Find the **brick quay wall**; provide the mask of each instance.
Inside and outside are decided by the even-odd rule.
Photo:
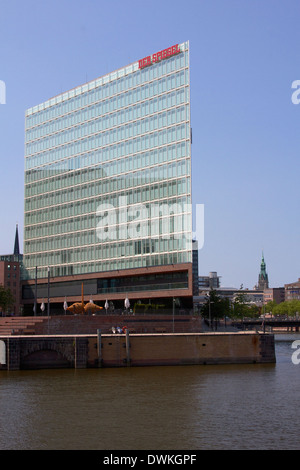
[[[176,314],[173,319],[172,314],[139,314],[134,315],[126,314],[122,315],[104,314],[96,315],[62,315],[58,316],[4,317],[0,317],[0,335],[13,334],[34,334],[38,335],[61,334],[96,334],[99,329],[104,333],[112,333],[112,327],[127,327],[131,333],[194,332],[201,332],[202,328],[202,321],[199,316],[187,315],[180,315]]]
[[[127,334],[101,334],[99,330],[97,334],[85,335],[20,335],[0,336],[0,370],[14,370],[60,368],[86,368],[185,365],[271,363],[276,363],[274,339],[274,335],[251,332],[223,333],[154,333],[132,334],[127,330]]]

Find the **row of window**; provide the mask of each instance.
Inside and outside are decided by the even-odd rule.
[[[107,206],[118,209],[120,198],[125,199],[128,206],[144,203],[151,200],[153,204],[160,202],[168,204],[168,198],[174,198],[169,200],[173,203],[180,203],[184,200],[188,200],[190,193],[190,180],[184,179],[180,181],[175,181],[166,185],[156,185],[152,187],[145,187],[143,191],[131,191],[127,193],[120,192],[113,195],[109,194],[105,197],[88,199],[74,203],[63,204],[59,206],[53,206],[46,209],[42,209],[34,211],[25,212],[25,227],[36,224],[44,223],[48,223],[52,221],[60,221],[66,218],[79,216],[88,217],[92,224],[97,210],[102,207]],[[188,194],[187,198],[182,198],[185,194]]]
[[[150,227],[147,222],[145,233],[151,231],[152,238],[147,238],[143,239],[139,236],[139,232],[134,225],[129,224],[123,228],[121,226],[112,235],[117,234],[115,239],[108,239],[105,243],[99,242],[99,238],[96,230],[77,232],[56,237],[43,238],[36,240],[26,241],[25,246],[26,256],[32,253],[36,255],[44,253],[58,257],[56,263],[63,262],[75,262],[80,261],[83,249],[90,254],[88,259],[107,259],[122,256],[133,256],[142,252],[137,248],[138,244],[146,240],[151,241],[151,251],[158,253],[166,251],[182,250],[187,248],[187,243],[188,231],[191,220],[190,213],[185,216],[166,218],[158,221]],[[176,229],[177,224],[181,226],[182,232],[173,233],[167,231],[170,229]],[[127,239],[118,238],[126,233],[132,236]],[[161,228],[161,231],[166,230],[165,234],[160,234],[160,238],[154,238],[159,232]],[[68,258],[64,259],[62,257],[64,253],[68,254]],[[100,237],[107,235],[101,230]],[[150,251],[145,251],[145,253],[149,253]]]
[[[48,101],[52,106],[45,109],[41,109],[47,104],[45,103],[29,110],[26,120],[27,129],[28,128],[58,117],[79,107],[86,106],[100,100],[104,99],[132,88],[138,87],[146,83],[181,69],[188,66],[188,54],[184,53],[156,64],[151,67],[131,73],[122,78],[117,78],[108,83],[104,83],[107,77],[100,78],[95,80],[91,83],[70,91]],[[114,72],[109,76],[113,79]],[[65,96],[67,101],[62,101]],[[30,114],[33,110],[34,114]],[[39,109],[39,112],[34,112]]]
[[[169,109],[178,103],[178,96],[187,97],[188,90],[183,88],[188,82],[184,75],[188,72],[182,72],[167,78],[139,88],[133,91],[128,91],[123,94],[78,110],[53,121],[47,122],[42,125],[35,128],[26,130],[26,143],[46,137],[51,134],[58,133],[72,127],[80,125],[85,122],[97,119],[101,116],[100,130],[119,125],[132,120],[143,119],[148,115]]]
[[[137,154],[125,156],[116,160],[114,153],[115,147],[111,147],[104,149],[100,149],[58,162],[50,164],[40,168],[25,171],[25,183],[26,191],[25,196],[35,195],[78,184],[101,178],[108,174],[112,176],[137,170],[141,168],[149,167],[163,163],[170,162],[183,157],[190,156],[190,143],[187,141],[183,141]],[[40,181],[45,179],[49,181]]]
[[[97,173],[90,172],[91,179],[88,183],[80,184],[76,184],[76,177],[74,180],[74,186],[63,188],[54,192],[45,192],[37,196],[25,198],[25,212],[43,208],[68,202],[74,202],[82,199],[100,196],[118,191],[135,190],[136,194],[141,191],[143,186],[147,186],[150,197],[150,186],[154,187],[155,183],[161,185],[162,198],[168,195],[167,187],[168,183],[166,180],[171,180],[175,178],[181,178],[190,174],[190,160],[182,159],[180,161],[158,166],[119,176],[110,175],[107,172],[107,177],[96,181]],[[141,202],[137,199],[135,202]],[[44,189],[47,186],[43,185]]]
[[[106,216],[102,219],[98,219],[93,227],[93,230],[86,230],[81,227],[75,232],[70,232],[62,235],[25,241],[25,254],[30,253],[61,249],[71,247],[89,245],[104,241],[113,242],[116,240],[125,240],[151,236],[156,237],[160,236],[164,239],[176,238],[181,239],[183,231],[191,230],[191,226],[190,213],[182,213],[178,215],[173,215],[142,221],[136,219],[122,224],[113,223],[115,218]],[[74,230],[76,230],[76,225],[74,222]]]
[[[90,137],[54,148],[45,152],[39,153],[25,160],[25,169],[27,170],[47,163],[52,162],[70,157],[75,157],[87,152],[105,147],[109,152],[113,152],[115,158],[118,158],[152,149],[190,138],[190,128],[188,123],[184,123],[149,133],[130,139],[121,141],[117,141],[117,136],[109,132],[101,134],[95,134]]]
[[[92,219],[98,207],[106,205],[117,208],[119,203],[120,197],[126,198],[126,202],[129,206],[133,204],[142,203],[149,201],[153,203],[160,201],[167,202],[167,198],[173,198],[174,202],[179,201],[178,197],[185,195],[190,195],[190,179],[183,178],[183,179],[145,187],[141,190],[131,190],[127,192],[117,192],[113,194],[108,193],[103,197],[88,198],[82,201],[72,202],[50,207],[46,209],[25,212],[25,227],[30,225],[53,221],[85,214]]]
[[[163,128],[172,126],[189,120],[188,106],[173,108],[170,112],[157,113],[141,120],[129,122],[122,126],[111,128],[109,120],[98,119],[93,121],[89,121],[79,126],[75,126],[63,132],[54,134],[48,137],[26,145],[26,155],[43,152],[59,146],[69,144],[76,141],[81,140],[87,137],[91,138],[96,134],[102,144],[99,146],[107,145],[124,140],[131,139],[143,134],[155,131]]]
[[[179,196],[169,197],[170,192],[166,190],[172,188],[171,194],[179,189],[175,187],[176,182],[167,185],[170,187],[163,186],[164,193],[159,193],[167,196],[164,198],[151,198],[151,193],[147,187],[142,193],[142,198],[135,200],[135,192],[131,192],[126,194],[122,193],[110,197],[103,200],[88,200],[77,203],[73,208],[73,213],[71,214],[72,206],[67,206],[63,209],[71,215],[62,218],[55,219],[52,221],[37,222],[34,224],[29,224],[31,217],[30,213],[25,214],[25,240],[48,236],[58,235],[71,232],[93,228],[97,227],[97,213],[100,217],[100,212],[103,207],[108,208],[115,208],[117,215],[121,211],[130,211],[135,208],[131,204],[145,204],[145,205],[152,217],[156,217],[157,207],[169,214],[173,212],[175,207],[181,207],[186,213],[191,205],[191,200],[190,196]],[[182,192],[184,193],[186,181],[182,180]],[[154,205],[147,203],[150,199]]]
[[[10,271],[12,267],[15,272],[17,269],[17,265],[10,266],[12,265],[8,264],[6,267],[8,271],[9,270]]]
[[[96,241],[122,239],[151,236],[156,236],[164,234],[166,239],[172,234],[180,236],[181,230],[190,229],[190,205],[175,203],[171,205],[158,203],[149,207],[138,205],[133,207],[116,210],[115,209],[107,210],[106,206],[100,207],[96,215],[66,219],[59,224],[53,223],[49,225],[48,230],[44,225],[33,228],[29,227],[25,244],[25,248],[30,245],[29,241],[37,238],[37,242],[45,242],[44,238],[38,239],[45,236],[51,245],[51,249],[56,249],[60,247],[60,242],[62,247],[68,246],[73,244],[72,240],[76,238],[78,244],[90,244]],[[92,228],[91,232],[86,230]],[[44,251],[38,248],[37,251]]]
[[[86,279],[84,283],[85,288],[91,295],[107,293],[134,292],[140,291],[180,289],[188,288],[188,272],[183,272],[176,276],[172,276],[171,274],[149,275],[146,280],[140,282],[141,276],[136,276],[128,278],[124,277],[120,278],[104,278],[92,279],[89,283]],[[69,281],[51,283],[51,296],[56,297],[62,297],[66,299],[72,297],[81,295],[81,280]],[[27,285],[22,285],[22,299],[34,299],[35,295],[35,290],[33,286]],[[37,285],[37,298],[47,298],[48,287],[46,283]],[[58,270],[61,273],[73,275],[72,266],[65,266]],[[57,267],[52,267],[50,271],[57,274]],[[113,309],[111,301],[109,306]]]
[[[188,251],[177,252],[173,252],[151,255],[144,255],[127,258],[121,258],[105,261],[101,260],[88,262],[79,260],[79,262],[74,264],[62,266],[60,262],[55,267],[55,263],[51,263],[52,259],[47,256],[42,260],[44,264],[31,263],[31,267],[29,267],[26,261],[26,266],[28,266],[27,273],[23,276],[31,279],[35,279],[35,266],[39,266],[38,273],[38,278],[47,278],[48,274],[48,266],[51,266],[51,276],[75,275],[82,274],[88,274],[96,272],[104,272],[108,271],[138,268],[149,266],[155,266],[191,262],[191,251],[187,250]]]

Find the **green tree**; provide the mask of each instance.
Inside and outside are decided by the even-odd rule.
[[[6,313],[8,309],[12,308],[14,304],[15,300],[13,295],[10,289],[8,288],[6,288],[2,285],[0,285],[0,308],[2,311],[2,312]]]
[[[285,302],[281,302],[281,303],[275,306],[274,306],[273,310],[273,314],[276,315],[286,315],[288,310],[287,304],[286,300]]]
[[[300,313],[300,300],[298,300],[294,299],[294,300],[289,301],[288,310],[288,315],[291,316],[295,316],[295,315]]]
[[[277,305],[276,301],[274,299],[273,301],[269,301],[264,307],[264,311],[267,313],[271,313],[274,314],[274,310]]]
[[[260,313],[260,308],[255,304],[253,304],[248,306],[247,316],[253,318],[254,318],[258,317]]]
[[[241,284],[240,291],[236,294],[232,307],[232,317],[241,319],[248,316],[250,312],[249,308],[249,304],[247,299],[247,295],[242,291],[243,287]]]
[[[282,302],[274,307],[273,310],[273,314],[276,315],[281,315],[295,316],[297,313],[300,314],[300,300],[293,299],[295,300],[286,301]]]
[[[217,321],[224,317],[229,315],[230,309],[230,304],[228,299],[220,297],[215,290],[211,289],[207,297],[206,302],[202,305],[201,313],[202,317],[211,321],[210,327],[212,328],[213,324],[217,325]]]

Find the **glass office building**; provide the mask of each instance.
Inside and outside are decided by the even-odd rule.
[[[186,42],[166,49],[55,97],[26,111],[25,124],[25,182],[24,263],[27,278],[23,288],[24,301],[30,302],[36,273],[39,286],[39,298],[44,297],[45,281],[50,270],[53,301],[59,303],[66,295],[75,300],[82,280],[88,287],[86,293],[93,294],[95,300],[124,298],[125,292],[136,299],[143,298],[178,297],[187,298],[191,296],[192,230],[191,191],[191,143],[189,65],[189,43]]]

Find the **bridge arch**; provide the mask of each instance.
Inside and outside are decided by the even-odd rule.
[[[30,341],[22,351],[20,361],[20,368],[22,369],[67,368],[74,367],[74,343],[71,339],[62,341],[46,339],[42,339],[40,340],[36,340]]]

